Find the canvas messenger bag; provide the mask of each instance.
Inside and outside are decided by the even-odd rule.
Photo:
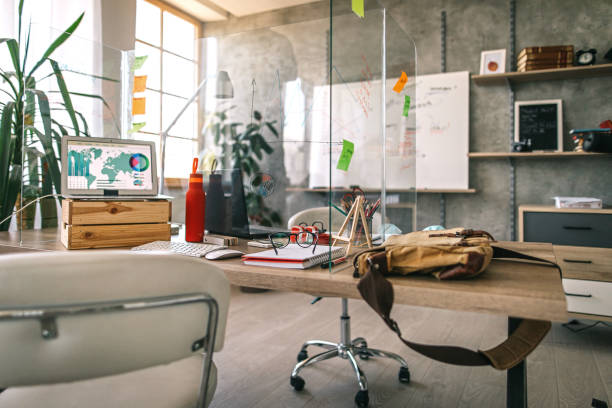
[[[389,275],[430,274],[441,280],[472,278],[484,272],[492,259],[502,258],[544,263],[559,268],[555,263],[497,246],[492,236],[486,232],[461,228],[439,231],[420,231],[403,235],[391,236],[382,246],[362,251],[354,257],[355,277],[359,277],[358,290],[363,298],[408,347],[432,359],[451,364],[471,366],[489,365],[500,370],[508,369],[522,361],[532,352],[547,334],[551,326],[549,321],[523,319],[517,328],[504,342],[490,349],[474,351],[462,347],[420,344],[404,339],[398,325],[390,316],[394,298],[393,286],[384,276]]]

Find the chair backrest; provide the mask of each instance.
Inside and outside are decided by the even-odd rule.
[[[309,225],[316,221],[320,221],[324,223],[325,228],[329,228],[329,207],[315,207],[301,211],[292,216],[288,221],[288,229],[303,222]],[[331,217],[331,231],[336,232],[340,229],[345,219],[345,217],[336,210],[332,208]],[[381,224],[381,217],[379,213],[375,213],[372,219],[372,233],[374,234],[379,233]]]
[[[0,388],[23,385],[64,382],[115,374],[167,363],[193,355],[192,346],[207,334],[209,311],[208,305],[202,302],[143,309],[62,316],[56,318],[57,338],[43,338],[40,319],[0,319]],[[198,259],[183,256],[122,251],[80,251],[76,252],[53,252],[3,256],[0,262],[0,316],[2,311],[33,307],[43,309],[76,304],[143,299],[190,294],[206,294],[215,299],[218,305],[218,319],[215,350],[222,349],[230,295],[229,283],[221,270]]]

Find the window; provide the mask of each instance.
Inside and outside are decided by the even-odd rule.
[[[134,137],[141,140],[155,141],[157,146],[158,163],[161,163],[160,152],[160,133],[165,130],[197,88],[198,57],[196,43],[199,36],[199,25],[198,21],[156,0],[137,0],[135,56],[148,56],[142,68],[142,74],[147,75],[145,96],[146,100],[146,109],[143,120],[145,124]],[[197,103],[192,103],[170,132],[166,142],[165,178],[186,178],[190,172],[191,158],[197,156]]]

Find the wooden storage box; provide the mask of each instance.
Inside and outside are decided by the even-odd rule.
[[[116,247],[131,247],[158,240],[170,240],[171,201],[166,200],[110,201],[65,199],[62,202],[62,223],[61,240],[64,246],[69,249],[101,248]]]

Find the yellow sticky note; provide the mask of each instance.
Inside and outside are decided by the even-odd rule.
[[[393,88],[393,91],[400,93],[403,89],[406,84],[408,79],[407,75],[403,70],[401,74],[401,75],[397,82],[396,83]]]
[[[141,115],[145,114],[146,110],[146,98],[142,97],[144,98],[133,98],[132,109],[132,114],[135,115]]]
[[[365,18],[364,5],[364,1],[366,0],[351,0],[352,4],[352,11],[356,14],[361,18]]]
[[[134,78],[134,82],[133,93],[144,92],[146,88],[147,75],[144,75],[140,76],[135,76]]]

